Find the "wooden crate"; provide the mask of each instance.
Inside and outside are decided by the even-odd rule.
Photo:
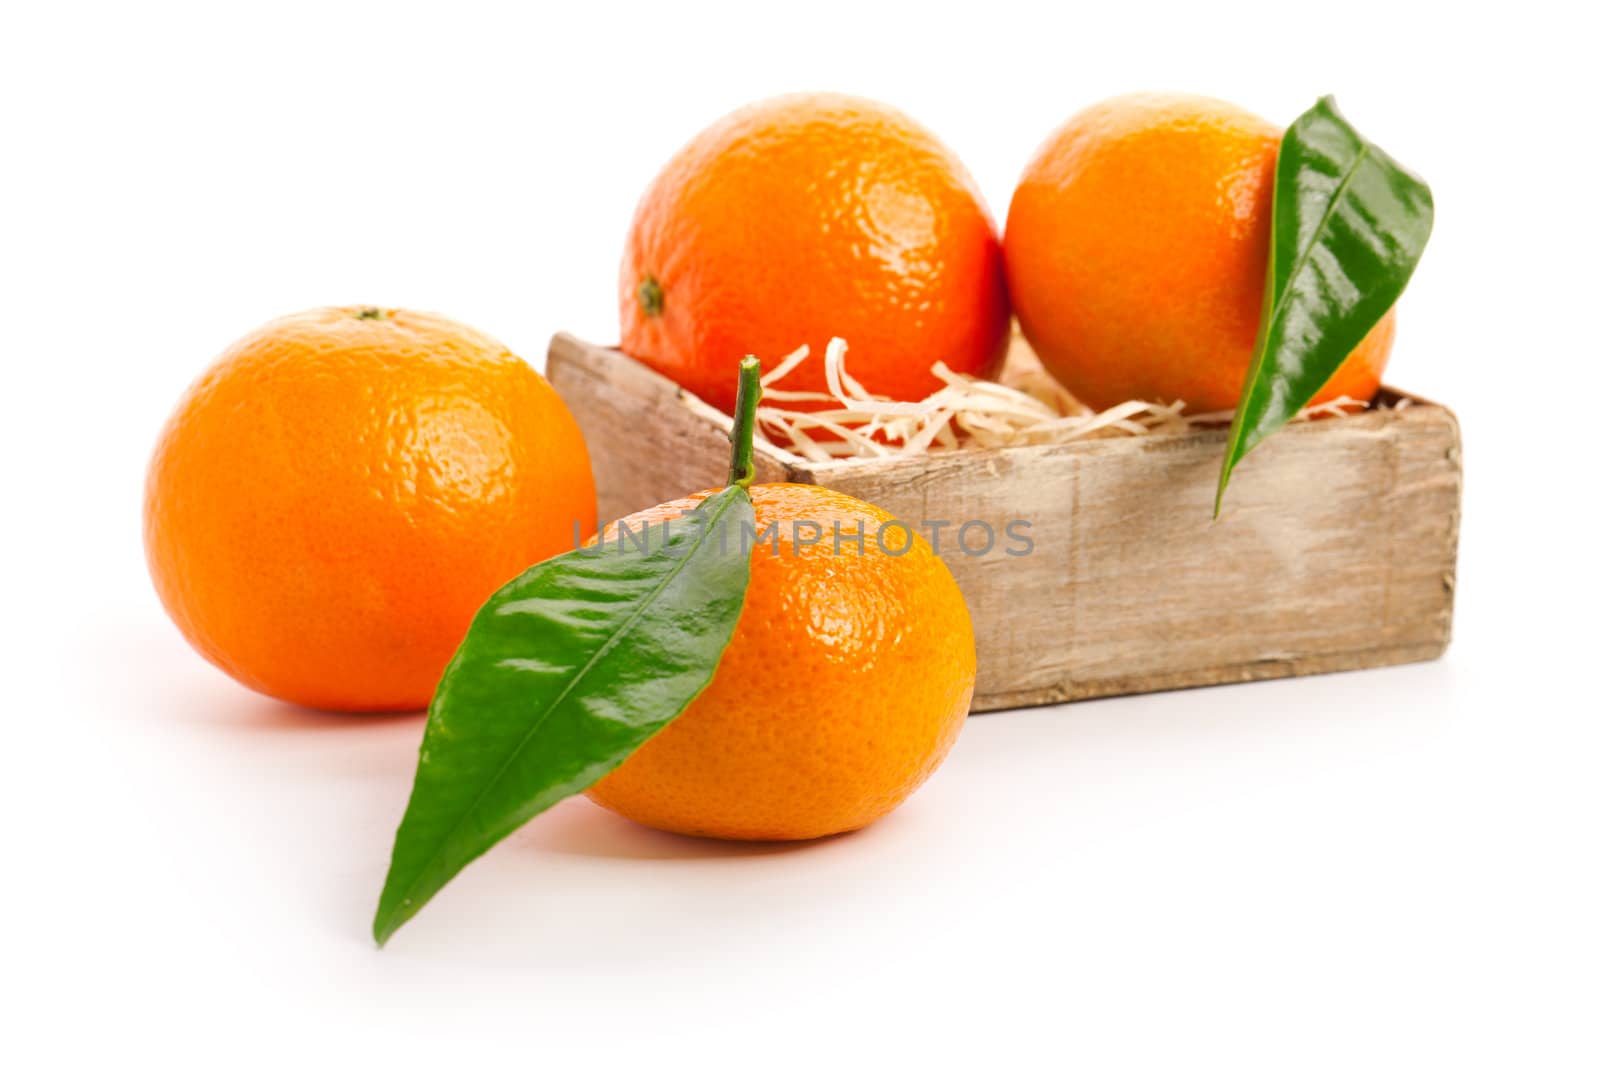
[[[818,483],[877,504],[920,531],[924,519],[989,522],[998,531],[1011,520],[1028,521],[1035,549],[1028,555],[942,553],[966,596],[976,630],[979,667],[973,710],[1009,708],[1113,695],[1404,663],[1439,657],[1450,639],[1462,472],[1459,428],[1449,409],[1411,397],[1411,405],[1289,425],[1257,449],[1236,471],[1219,521],[1210,512],[1227,431],[1108,438],[921,457],[810,462],[758,440],[756,480]],[[725,481],[731,419],[621,353],[559,334],[551,341],[547,375],[574,412],[592,450],[602,522]]]

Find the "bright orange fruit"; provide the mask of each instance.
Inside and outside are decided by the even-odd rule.
[[[1023,333],[1046,367],[1080,400],[1100,410],[1125,400],[1184,401],[1192,413],[1228,410],[1236,406],[1254,349],[1266,279],[1274,169],[1283,130],[1233,105],[1201,96],[1138,94],[1107,100],[1076,115],[1049,137],[1029,163],[1012,198],[1005,236],[1005,257],[1011,295]],[[1345,396],[1369,401],[1376,392],[1394,339],[1392,311],[1359,345],[1313,403]]]
[[[671,723],[589,791],[591,799],[640,823],[681,833],[735,839],[803,840],[860,828],[894,809],[937,768],[956,738],[972,699],[976,666],[973,630],[962,594],[942,560],[904,525],[871,504],[818,486],[779,484],[751,488],[757,531],[776,528],[777,552],[766,541],[755,545],[744,611],[710,685]],[[625,520],[633,530],[683,515],[709,492],[639,512]],[[834,540],[835,523],[847,536],[864,530],[862,543]],[[820,544],[799,544],[822,530]]]
[[[203,655],[244,684],[275,697],[313,707],[358,711],[423,708],[475,613],[490,593],[531,564],[574,546],[574,523],[586,537],[595,528],[595,494],[585,442],[562,401],[538,374],[494,339],[435,314],[366,308],[325,308],[277,319],[235,343],[186,393],[160,436],[148,474],[144,519],[147,559],[157,591],[177,626]]]
[[[696,137],[671,160],[644,194],[632,223],[619,276],[622,349],[723,410],[731,413],[739,359],[750,353],[773,362],[806,343],[814,355],[785,381],[784,389],[825,391],[821,353],[833,335],[850,343],[850,371],[872,392],[904,400],[920,400],[941,385],[928,370],[938,360],[956,371],[985,376],[996,370],[1006,344],[1010,317],[999,239],[975,185],[956,157],[927,131],[899,112],[872,101],[831,94],[782,96],[735,111]]]

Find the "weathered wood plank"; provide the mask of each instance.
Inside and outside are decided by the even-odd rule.
[[[1415,661],[1439,656],[1449,642],[1461,483],[1460,432],[1448,409],[1420,401],[1407,408],[1290,425],[1242,463],[1218,522],[1209,511],[1226,436],[1223,431],[1101,439],[929,457],[808,463],[766,444],[758,457],[759,479],[815,482],[874,502],[928,535],[942,522],[940,550],[965,592],[979,641],[978,710]],[[558,334],[550,350],[550,378],[572,406],[593,452],[604,517],[613,517],[723,481],[728,419],[625,356]],[[1003,547],[1006,524],[1024,521],[1032,552],[968,554],[950,540],[963,523],[987,523]]]
[[[565,334],[556,334],[549,347],[546,375],[571,408],[589,447],[598,493],[598,516],[601,524],[664,501],[725,484],[729,457],[730,418],[668,380],[617,351],[587,344]],[[758,482],[792,481],[796,479],[787,454],[758,439],[755,455]]]

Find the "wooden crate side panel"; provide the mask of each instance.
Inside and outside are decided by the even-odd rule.
[[[986,709],[1405,662],[1438,656],[1449,641],[1461,480],[1459,431],[1449,410],[1422,402],[1400,411],[1382,410],[1288,427],[1243,461],[1219,521],[1210,521],[1210,504],[1225,439],[1223,432],[1101,439],[926,458],[808,463],[758,441],[758,479],[816,482],[873,501],[919,528],[928,520],[945,521],[944,556],[964,589],[978,635],[980,668],[975,708]],[[622,354],[558,334],[551,344],[549,372],[589,439],[606,520],[724,481],[729,419]],[[1031,554],[968,556],[950,543],[960,523],[985,520],[1002,539],[1007,521],[1029,522]]]
[[[1460,479],[1458,432],[1448,411],[1430,406],[1294,428],[1268,442],[1241,466],[1220,520],[1211,522],[1210,506],[1225,437],[1220,433],[1104,440],[1065,446],[943,457],[933,463],[881,465],[828,464],[810,471],[819,482],[872,501],[918,526],[930,518],[953,524],[981,520],[997,530],[1016,518],[1029,522],[1035,550],[1029,555],[942,553],[966,593],[978,637],[980,670],[975,706],[982,709],[1368,666],[1436,657],[1449,640]]]

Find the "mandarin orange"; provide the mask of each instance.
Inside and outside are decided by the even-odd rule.
[[[775,536],[755,545],[744,608],[711,684],[680,715],[588,791],[594,801],[644,824],[681,833],[734,839],[795,840],[858,829],[894,809],[936,769],[956,739],[971,704],[976,670],[974,635],[964,599],[948,569],[926,542],[878,507],[815,485],[773,484],[750,488],[757,531]],[[636,513],[624,521],[634,529],[682,516],[709,492]]]
[[[1005,257],[1010,291],[1022,331],[1046,367],[1081,401],[1099,410],[1125,400],[1184,401],[1191,412],[1225,411],[1236,406],[1250,362],[1261,315],[1269,244],[1274,170],[1283,130],[1231,104],[1205,97],[1146,93],[1115,98],[1085,109],[1050,135],[1025,169],[1010,205],[1005,236]],[[1394,328],[1392,311],[1363,339],[1312,404],[1347,396],[1368,401],[1375,394],[1391,348]]]
[[[274,320],[236,343],[189,389],[162,432],[148,472],[144,517],[146,556],[158,594],[184,635],[204,656],[244,684],[274,697],[313,707],[359,711],[426,707],[440,675],[485,597],[524,568],[574,545],[575,527],[585,536],[595,528],[595,493],[585,441],[559,397],[536,372],[497,341],[441,316],[403,310],[324,308]]]
[[[1010,315],[998,236],[974,182],[954,155],[924,128],[884,104],[836,94],[802,94],[771,99],[734,112],[698,135],[667,164],[642,197],[627,238],[619,285],[622,349],[724,411],[731,412],[739,359],[751,353],[771,362],[806,344],[814,355],[786,380],[785,389],[824,391],[821,352],[831,337],[842,336],[851,345],[851,371],[869,391],[902,400],[920,400],[941,385],[929,370],[939,360],[955,371],[987,376],[997,368],[1008,338]]]

